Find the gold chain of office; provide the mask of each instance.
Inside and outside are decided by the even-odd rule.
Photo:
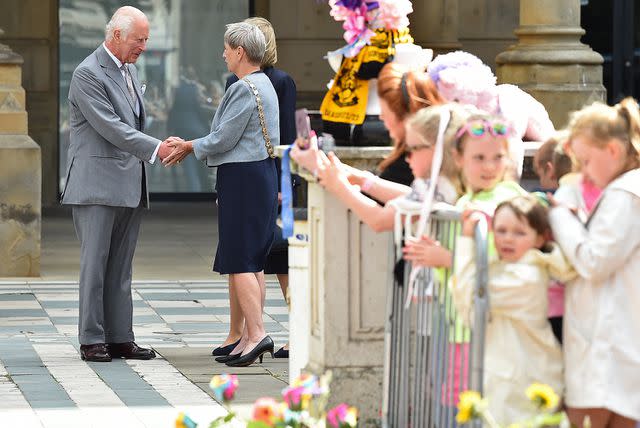
[[[261,98],[257,88],[246,76],[243,80],[249,85],[255,96],[258,110],[258,114],[267,152],[270,158],[275,158],[274,150],[266,127],[266,123],[265,119],[264,110]]]

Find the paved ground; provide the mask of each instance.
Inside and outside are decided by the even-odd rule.
[[[225,339],[229,320],[226,279],[209,272],[216,241],[215,207],[211,204],[161,204],[147,214],[135,259],[133,292],[134,306],[134,330],[138,344],[154,347],[160,356],[152,361],[114,361],[110,363],[85,363],[79,359],[77,336],[78,296],[78,248],[68,211],[56,210],[43,219],[42,279],[0,278],[0,426],[41,427],[171,427],[179,411],[185,411],[202,424],[225,411],[211,398],[208,383],[212,375],[227,372],[228,367],[215,362],[210,354],[211,347]],[[287,381],[287,360],[272,360],[268,356],[263,364],[234,370],[241,380],[235,409],[248,416],[253,400],[264,395],[277,396]],[[288,334],[287,310],[277,283],[270,277],[264,319],[266,329],[278,346],[286,342]]]

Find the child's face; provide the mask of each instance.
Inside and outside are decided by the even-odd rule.
[[[519,218],[510,207],[503,207],[494,214],[493,224],[494,240],[496,249],[501,260],[509,262],[517,262],[529,250],[535,248],[540,248],[544,243],[544,238],[541,236],[530,226],[525,218]]]
[[[618,176],[623,168],[624,160],[621,154],[623,151],[622,145],[617,141],[613,139],[608,142],[606,146],[600,147],[591,142],[588,136],[582,135],[576,135],[571,142],[571,148],[581,167],[583,174],[591,180],[596,187],[603,189],[614,179]]]
[[[433,146],[427,146],[422,136],[409,126],[407,126],[405,136],[406,148],[407,150],[406,159],[415,178],[428,178],[431,172],[434,150]]]
[[[507,141],[506,137],[497,137],[486,131],[482,136],[474,136],[464,135],[461,142],[462,153],[456,150],[455,155],[457,165],[461,170],[466,183],[474,192],[492,189],[499,182],[503,179],[507,165],[508,160],[507,155]]]

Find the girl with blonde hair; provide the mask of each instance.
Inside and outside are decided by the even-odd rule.
[[[630,97],[613,107],[596,103],[572,114],[570,125],[570,147],[582,170],[603,192],[585,226],[573,213],[571,207],[556,204],[550,212],[550,221],[556,240],[577,272],[578,278],[565,286],[564,347],[566,394],[565,400],[571,422],[581,427],[586,416],[590,418],[592,428],[633,428],[640,419],[640,342],[637,335],[640,330],[640,288],[637,281],[640,276],[640,115],[637,102]]]

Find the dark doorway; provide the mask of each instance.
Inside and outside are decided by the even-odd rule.
[[[633,96],[637,99],[640,98],[640,5],[634,5],[636,0],[582,0],[581,17],[581,25],[586,31],[582,41],[604,56],[603,73],[603,83],[607,90],[607,101],[611,104],[619,101],[626,96]]]

